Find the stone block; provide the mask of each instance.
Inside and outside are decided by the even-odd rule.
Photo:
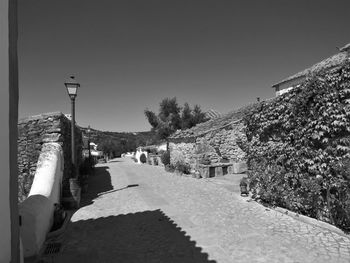
[[[200,169],[200,173],[201,177],[206,178],[210,177],[209,176],[209,167],[201,167]]]
[[[247,166],[246,162],[237,162],[233,164],[233,168],[232,173],[237,174],[243,173],[247,171]]]
[[[59,133],[51,133],[49,134],[45,134],[43,137],[42,141],[43,143],[52,142],[56,142],[63,141],[63,138],[61,134]]]
[[[219,166],[215,168],[215,176],[223,176],[223,170],[221,166]]]

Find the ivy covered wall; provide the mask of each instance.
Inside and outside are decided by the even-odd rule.
[[[248,157],[250,184],[254,197],[262,200],[336,225],[345,229],[350,229],[350,62],[346,61],[342,66],[329,72],[323,72],[309,78],[300,86],[287,93],[282,95],[271,101],[265,102],[249,116],[245,118],[247,141],[244,147]]]

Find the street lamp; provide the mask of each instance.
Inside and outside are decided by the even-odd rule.
[[[91,168],[91,156],[90,141],[90,137],[91,129],[89,124],[87,131],[88,137],[88,151],[89,165],[90,167],[88,168]]]
[[[64,83],[66,87],[69,96],[71,100],[71,151],[72,173],[72,177],[76,177],[76,171],[74,170],[78,167],[76,167],[76,163],[75,142],[75,99],[77,95],[77,91],[80,86],[80,84],[76,81],[74,76],[70,76],[69,80],[68,80]]]

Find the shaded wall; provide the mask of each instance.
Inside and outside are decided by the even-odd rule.
[[[0,0],[0,31],[1,33],[0,42],[0,117],[1,123],[0,136],[2,144],[1,146],[2,154],[0,160],[1,171],[0,182],[0,231],[1,235],[0,242],[0,262],[21,262],[19,243],[19,220],[17,204],[17,187],[16,142],[17,134],[16,129],[18,114],[18,78],[17,55],[17,0]]]
[[[69,184],[68,180],[70,175],[71,145],[71,121],[60,112],[56,112],[54,113],[47,113],[22,119],[18,122],[18,201],[21,202],[26,199],[29,193],[36,170],[38,160],[42,147],[43,143],[56,142],[60,144],[63,150],[64,161],[63,183],[65,189]],[[76,126],[75,133],[77,156],[77,162],[80,163],[82,154],[82,134],[79,128]]]

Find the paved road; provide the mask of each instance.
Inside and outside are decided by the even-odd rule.
[[[84,196],[83,205],[73,216],[64,237],[63,246],[60,253],[45,259],[49,262],[106,262],[137,263],[160,262],[168,263],[199,262],[215,262],[219,263],[238,262],[350,262],[350,238],[345,236],[302,222],[253,202],[249,202],[237,193],[230,191],[228,186],[217,181],[182,177],[166,173],[163,168],[146,165],[137,165],[129,159],[116,159],[111,162],[99,165],[96,169],[96,174],[90,178],[89,193]]]

